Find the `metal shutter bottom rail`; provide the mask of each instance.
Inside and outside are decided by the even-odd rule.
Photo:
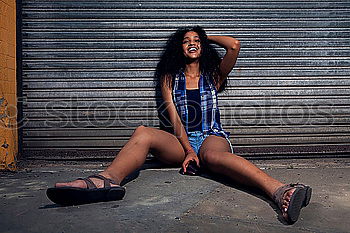
[[[180,26],[198,24],[204,27],[210,35],[232,35],[241,41],[241,52],[236,66],[229,77],[229,87],[219,96],[223,127],[230,132],[235,152],[248,158],[317,157],[330,156],[335,157],[350,156],[350,144],[350,2],[346,0],[298,1],[230,1],[226,0],[189,2],[180,1],[116,1],[22,0],[22,42],[23,67],[21,80],[23,93],[23,120],[22,135],[24,157],[35,159],[112,159],[128,139],[136,127],[141,124],[153,127],[160,127],[156,108],[160,95],[154,89],[153,76],[155,68],[168,36]],[[223,48],[217,48],[220,53],[224,53]]]

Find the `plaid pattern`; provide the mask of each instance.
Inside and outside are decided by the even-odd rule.
[[[224,137],[228,139],[229,135],[229,132],[224,131],[221,125],[220,120],[220,112],[218,107],[218,103],[217,92],[212,80],[208,75],[205,74],[200,76],[199,82],[199,86],[201,99],[202,121],[202,131],[204,134],[215,135]],[[187,133],[188,135],[188,111],[187,107],[186,84],[186,80],[184,72],[180,72],[175,78],[173,88],[173,100],[181,119]]]

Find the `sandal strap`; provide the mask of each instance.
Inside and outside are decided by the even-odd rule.
[[[282,186],[277,189],[273,195],[273,199],[280,209],[282,209],[283,201],[283,197],[286,192],[292,189],[297,187],[298,184],[285,184],[287,185]]]
[[[87,187],[87,189],[93,189],[98,187],[90,180],[92,179],[86,178],[79,178],[76,180],[82,180],[86,183]]]
[[[109,188],[111,187],[111,183],[112,184],[118,185],[114,180],[110,179],[98,174],[94,175],[92,175],[87,178],[95,178],[100,179],[104,181],[104,188]]]
[[[292,185],[294,185],[294,187],[299,187],[303,189],[310,188],[309,186],[303,184],[297,183]]]
[[[78,178],[78,180],[83,180],[87,184],[87,188],[90,189],[94,189],[98,187],[92,182],[91,178],[96,178],[104,181],[104,188],[110,188],[112,183],[113,184],[118,185],[114,180],[110,179],[98,174],[94,175],[92,175],[86,178]]]

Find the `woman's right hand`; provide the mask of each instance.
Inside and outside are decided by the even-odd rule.
[[[186,172],[186,170],[188,166],[191,161],[195,161],[198,167],[200,167],[199,162],[199,160],[197,155],[194,151],[192,152],[187,153],[187,154],[184,161],[183,160],[182,167],[185,174]]]

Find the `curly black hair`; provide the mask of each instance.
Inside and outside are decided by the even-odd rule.
[[[201,26],[195,26],[193,27],[184,27],[180,28],[174,33],[170,36],[167,42],[163,53],[157,66],[155,75],[156,81],[158,87],[165,83],[168,87],[172,87],[174,78],[180,70],[184,69],[186,64],[186,60],[182,48],[182,44],[184,36],[187,32],[192,31],[197,32],[201,41],[202,51],[199,62],[200,66],[200,72],[203,74],[208,74],[213,80],[214,84],[219,83],[219,67],[221,60],[220,56],[216,50],[209,42],[206,33]],[[220,91],[224,90],[227,83],[226,81],[220,85]]]

